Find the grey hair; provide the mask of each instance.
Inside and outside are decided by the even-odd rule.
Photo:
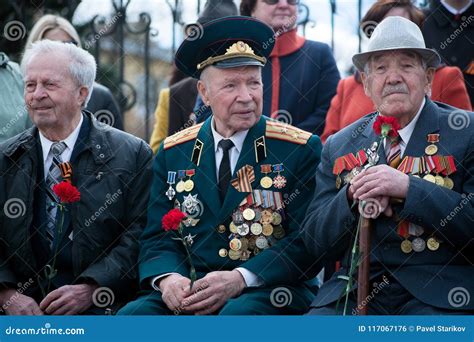
[[[363,71],[366,75],[369,74],[370,70],[370,65],[374,57],[374,55],[371,55],[367,60],[367,61],[364,66]],[[425,71],[429,68],[428,67],[426,60],[422,58],[422,57],[419,53],[415,52],[412,53],[417,56],[417,57],[421,62],[422,67]]]
[[[24,77],[26,74],[26,68],[34,57],[41,54],[65,54],[68,58],[68,67],[70,75],[77,83],[80,87],[84,86],[89,90],[88,95],[81,108],[85,108],[91,96],[93,85],[95,80],[97,67],[94,57],[88,52],[72,44],[48,40],[42,40],[34,43],[25,52],[21,62],[21,70]]]

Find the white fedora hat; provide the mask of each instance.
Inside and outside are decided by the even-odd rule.
[[[352,58],[353,63],[359,71],[363,71],[365,65],[371,55],[378,52],[398,50],[411,50],[417,52],[426,62],[428,67],[437,67],[441,61],[440,57],[436,51],[431,49],[426,48],[423,36],[421,31],[417,25],[408,19],[398,16],[389,16],[379,23],[374,30],[369,41],[367,52],[355,54]]]

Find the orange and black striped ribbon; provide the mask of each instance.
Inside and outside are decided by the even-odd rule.
[[[58,165],[58,166],[61,172],[61,174],[64,180],[70,183],[72,182],[72,167],[70,163],[71,162],[64,162],[59,164]]]
[[[231,183],[237,191],[242,192],[252,192],[252,189],[251,184],[255,179],[255,173],[253,167],[250,165],[246,165],[237,171],[237,178],[233,179]]]

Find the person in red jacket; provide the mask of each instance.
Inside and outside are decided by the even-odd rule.
[[[321,138],[324,143],[330,135],[335,133],[369,113],[375,111],[375,107],[373,103],[365,94],[363,86],[360,79],[360,75],[357,71],[355,74],[340,81],[337,88],[337,93],[333,98],[327,115],[325,128]],[[471,111],[472,108],[461,70],[457,67],[453,67],[442,65],[436,70],[432,85],[431,99],[434,101],[442,102],[461,109]],[[410,0],[379,0],[371,7],[361,21],[361,27],[366,35],[369,37],[375,25],[388,16],[401,16],[411,20],[421,28],[425,18],[423,13],[420,9],[413,5]]]

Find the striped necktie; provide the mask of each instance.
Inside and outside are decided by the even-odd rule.
[[[390,149],[387,155],[387,164],[391,166],[393,168],[397,168],[400,163],[401,159],[401,149],[400,144],[401,140],[400,136],[395,137],[390,143]]]
[[[51,249],[53,244],[55,234],[56,222],[56,218],[57,208],[55,204],[59,201],[57,197],[54,193],[52,189],[53,186],[61,181],[61,173],[59,165],[62,161],[61,154],[63,153],[67,146],[64,142],[56,142],[51,145],[50,154],[52,154],[52,162],[49,168],[46,178],[46,190],[47,194],[46,201],[47,223],[46,228],[46,232],[47,240]]]

